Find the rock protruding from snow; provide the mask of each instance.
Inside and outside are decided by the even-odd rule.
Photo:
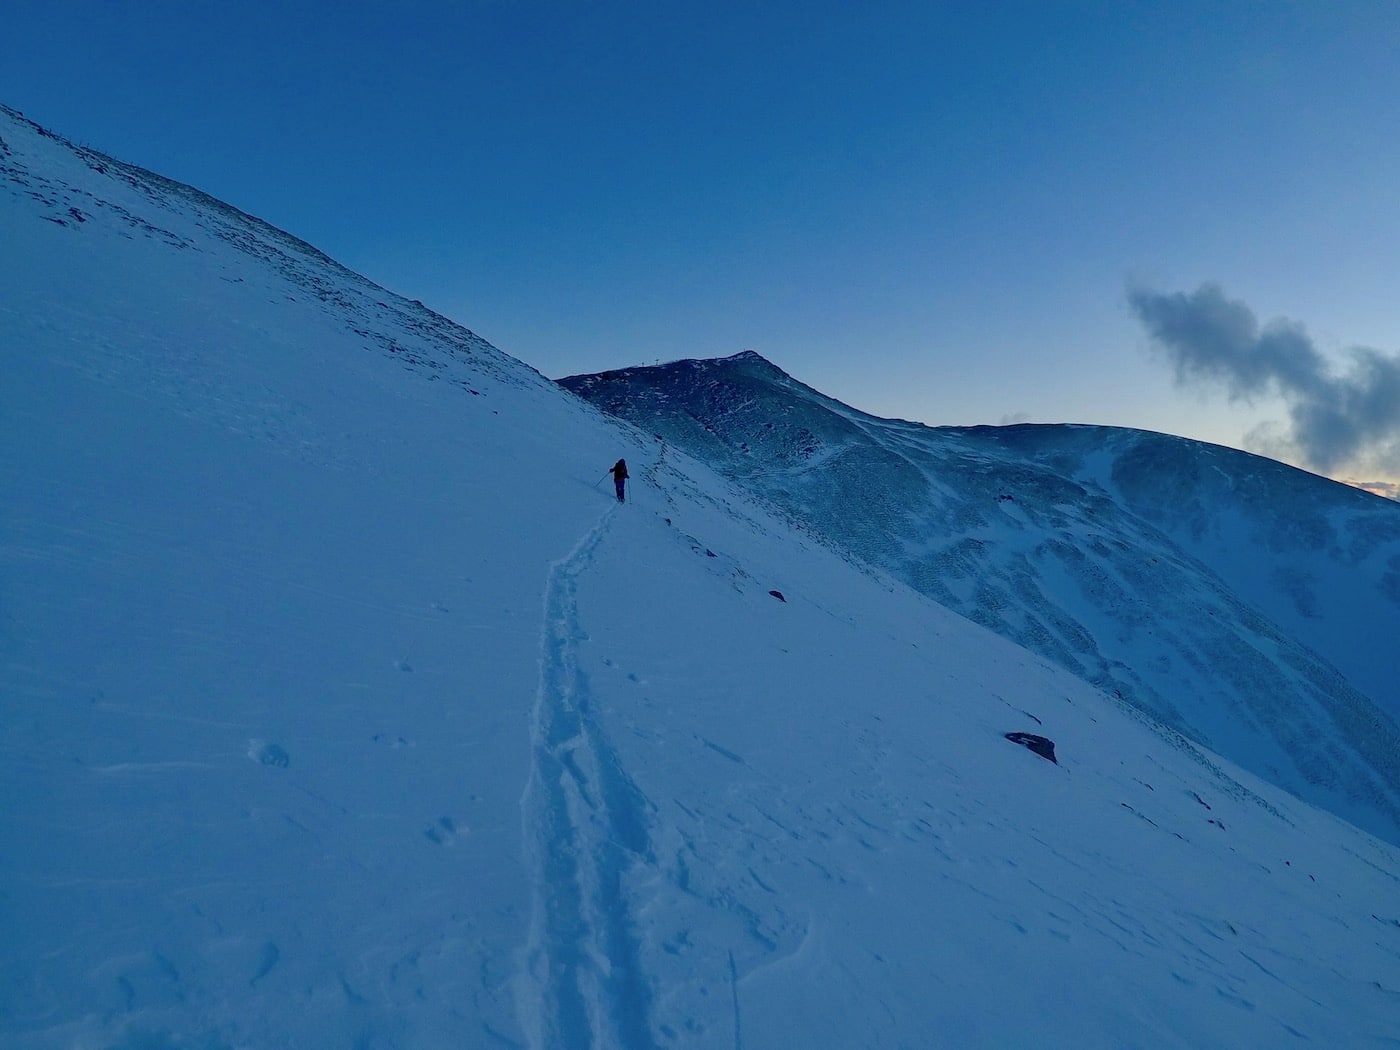
[[[1044,736],[1021,732],[1009,732],[1004,735],[1007,740],[1022,745],[1034,753],[1058,765],[1054,742]]]

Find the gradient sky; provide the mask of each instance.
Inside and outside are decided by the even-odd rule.
[[[1190,298],[1207,284],[1260,322],[1290,318],[1316,349],[1315,374],[1348,368],[1348,348],[1367,346],[1392,363],[1400,336],[1400,1],[963,3],[493,2],[8,0],[0,20],[0,100],[66,137],[195,186],[299,236],[366,276],[448,315],[550,376],[754,348],[804,382],[867,411],[933,423],[1082,422],[1144,427],[1261,451],[1260,424],[1274,424],[1271,451],[1288,456],[1289,390],[1261,383],[1246,391],[1154,337],[1129,291]],[[1400,389],[1392,422],[1333,475],[1400,481]]]

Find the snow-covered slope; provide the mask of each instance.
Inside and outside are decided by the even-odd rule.
[[[563,386],[691,451],[850,555],[890,571],[913,587],[1132,703],[1253,772],[1394,842],[1400,840],[1400,691],[1394,678],[1393,639],[1400,635],[1400,505],[1256,456],[1164,435],[1092,426],[936,428],[868,416],[809,389],[757,355],[748,353],[716,361],[691,361],[564,379]]]
[[[1393,1045],[1400,1018],[1400,857],[1389,847],[1209,755],[1043,660],[812,541],[693,459],[592,409],[458,327],[380,290],[276,231],[197,194],[54,139],[0,111],[0,363],[3,385],[0,527],[0,1045],[19,1048],[492,1047],[1216,1046]],[[633,466],[632,501],[618,506],[597,483],[618,454]],[[1054,738],[1058,765],[1004,738],[1007,731]]]

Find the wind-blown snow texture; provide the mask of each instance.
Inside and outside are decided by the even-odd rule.
[[[937,428],[871,417],[813,391],[753,353],[715,361],[693,361],[565,379],[563,385],[695,454],[825,540],[1125,700],[1267,780],[1397,843],[1400,838],[1400,697],[1394,672],[1394,639],[1400,636],[1400,505],[1246,453],[1158,434],[1087,426]]]
[[[55,139],[0,111],[0,441],[0,704],[0,1043],[11,1048],[480,1047],[1394,1046],[1400,1026],[1400,863],[1394,849],[1202,751],[1062,670],[821,545],[685,454],[593,409],[459,327],[375,287],[279,232],[194,192]],[[598,482],[619,454],[634,467],[630,502],[619,506]],[[1007,731],[1054,738],[1059,766],[1005,740]]]

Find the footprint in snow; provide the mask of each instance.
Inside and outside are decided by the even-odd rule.
[[[460,829],[450,817],[443,816],[423,832],[424,836],[436,844],[444,846],[452,845],[458,836],[466,832],[465,828]]]
[[[247,754],[250,759],[264,766],[279,768],[287,768],[290,763],[290,757],[287,751],[277,744],[258,739],[250,739]]]

